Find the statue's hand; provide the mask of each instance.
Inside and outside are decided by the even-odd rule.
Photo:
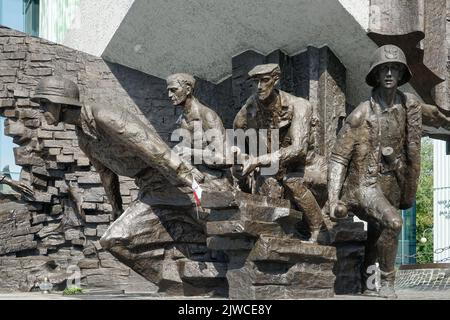
[[[340,201],[330,201],[329,206],[329,210],[330,217],[332,221],[337,221],[335,220],[346,218],[348,214],[348,211],[346,206],[344,202]]]
[[[337,201],[330,201],[329,204],[329,215],[331,219],[331,220],[335,220],[336,219],[335,214],[335,210],[337,206]]]
[[[29,198],[34,198],[34,192],[30,186],[22,182],[12,181],[10,185],[13,190],[20,193]]]

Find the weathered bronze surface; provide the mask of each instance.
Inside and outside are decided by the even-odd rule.
[[[368,236],[363,274],[363,286],[367,292],[373,291],[365,283],[368,277],[366,269],[378,262],[382,273],[380,294],[389,297],[395,296],[394,289],[395,271],[394,267],[398,241],[397,237],[401,230],[403,220],[397,210],[410,208],[413,204],[420,172],[420,147],[422,131],[422,112],[423,106],[414,95],[403,93],[397,89],[398,85],[407,82],[411,77],[403,50],[393,45],[387,45],[378,49],[374,55],[371,68],[366,80],[374,88],[370,99],[361,103],[349,116],[340,132],[329,163],[328,182],[330,213],[332,217],[336,215],[336,209],[342,200],[349,210],[368,223]]]
[[[325,170],[314,170],[313,168],[325,167],[325,161],[314,153],[314,147],[312,142],[311,125],[313,121],[313,111],[309,102],[302,98],[297,97],[275,88],[279,81],[281,72],[280,67],[276,64],[257,65],[248,75],[257,82],[257,92],[250,97],[234,119],[234,129],[253,129],[257,130],[266,129],[268,133],[268,153],[261,156],[249,155],[243,164],[241,171],[236,167],[235,174],[241,178],[253,175],[251,180],[253,192],[257,194],[278,198],[288,197],[297,207],[303,211],[311,233],[310,242],[317,242],[317,238],[323,223],[321,209],[310,189],[312,185],[325,184]],[[277,173],[269,176],[261,174],[259,169],[270,165],[273,163],[279,163],[279,169]],[[279,138],[279,150],[274,151],[271,139],[271,130],[278,130]]]
[[[205,173],[206,168],[218,169],[227,167],[225,156],[225,129],[222,121],[216,112],[209,107],[199,101],[194,95],[196,80],[192,75],[182,73],[178,73],[169,76],[166,81],[167,85],[168,95],[174,106],[182,108],[182,113],[177,122],[178,128],[186,130],[190,138],[190,143],[188,142],[181,147],[178,146],[173,149],[181,157],[188,162],[194,163],[198,169]],[[208,142],[212,142],[212,148],[209,147]]]
[[[185,288],[178,272],[176,260],[181,258],[205,261],[206,247],[206,240],[204,232],[204,217],[194,213],[190,187],[194,178],[206,188],[210,181],[216,191],[228,187],[225,183],[214,184],[213,176],[205,176],[188,162],[184,162],[177,154],[173,153],[156,132],[150,123],[145,123],[134,114],[127,110],[118,106],[83,105],[76,101],[72,104],[68,99],[77,95],[73,95],[75,84],[69,84],[68,80],[57,78],[41,81],[39,94],[32,98],[42,105],[47,123],[56,125],[60,122],[75,125],[80,146],[98,172],[116,218],[120,216],[103,235],[100,241],[102,247],[131,268],[159,286],[160,290],[182,295]],[[118,175],[134,178],[140,192],[138,198],[123,212]],[[62,88],[59,95],[65,99],[55,103],[53,92],[45,94],[47,83]],[[69,193],[79,212],[83,216],[75,190],[69,189]],[[170,250],[174,252],[173,256],[161,255],[158,250]],[[190,294],[201,294],[202,287],[198,288],[194,286]]]
[[[3,175],[0,175],[0,184],[5,184],[9,186],[15,191],[25,196],[25,197],[32,198],[34,194],[34,193],[31,187],[27,184],[21,181],[15,181]]]

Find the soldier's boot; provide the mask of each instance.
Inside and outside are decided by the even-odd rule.
[[[316,200],[313,194],[304,186],[301,191],[293,195],[295,202],[299,208],[303,211],[305,219],[308,225],[311,236],[307,242],[312,243],[317,243],[318,237],[322,226],[324,222],[321,209]]]
[[[379,292],[379,296],[384,298],[391,299],[397,299],[397,296],[395,292],[395,276],[396,272],[395,270],[390,272],[385,272],[381,271],[381,284]]]

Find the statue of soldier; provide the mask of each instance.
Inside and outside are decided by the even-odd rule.
[[[191,75],[183,73],[178,73],[169,76],[166,81],[167,85],[168,95],[174,106],[178,106],[182,108],[182,113],[177,123],[181,129],[185,129],[189,134],[191,139],[187,139],[189,144],[183,147],[176,149],[181,157],[188,161],[192,161],[192,156],[196,159],[200,159],[202,164],[217,169],[226,167],[225,154],[225,130],[222,121],[215,111],[210,108],[199,101],[193,94],[196,82],[195,78]],[[207,145],[208,141],[213,144]],[[196,140],[202,143],[195,143]],[[210,149],[210,146],[215,148]]]
[[[270,130],[278,130],[279,140],[279,150],[259,156],[248,155],[242,166],[242,172],[235,170],[237,176],[246,177],[253,172],[255,184],[254,191],[259,194],[276,198],[287,197],[303,212],[311,234],[309,242],[316,243],[321,228],[324,224],[321,209],[309,187],[323,179],[322,184],[326,184],[326,166],[325,161],[320,162],[319,157],[315,156],[312,141],[311,127],[313,118],[313,109],[308,101],[275,88],[280,79],[281,71],[278,64],[266,64],[257,66],[249,72],[249,77],[257,82],[257,92],[248,99],[235,118],[234,123],[234,129],[253,130],[268,129],[268,150],[273,151]],[[265,176],[261,174],[260,168],[269,166],[273,163],[279,163],[279,171],[274,175]],[[308,170],[308,167],[320,166],[321,162],[324,170]],[[316,173],[321,171],[323,178]]]
[[[173,186],[191,186],[194,177],[198,182],[204,181],[204,175],[188,163],[183,162],[177,155],[173,153],[157,133],[150,123],[146,123],[136,115],[119,106],[111,105],[107,107],[99,105],[84,105],[80,102],[78,86],[72,81],[57,77],[49,77],[40,81],[32,100],[39,103],[44,110],[44,116],[48,124],[55,125],[62,122],[75,125],[81,150],[87,155],[99,174],[109,200],[113,208],[113,214],[116,218],[122,214],[122,200],[120,192],[118,175],[135,178],[136,183],[142,193],[136,202],[140,203],[140,199],[147,189],[155,188],[162,180],[169,180]],[[144,203],[138,205],[134,204],[127,210],[146,210],[149,206]]]
[[[368,223],[368,236],[362,273],[364,294],[374,294],[389,298],[396,298],[394,287],[395,275],[394,267],[397,251],[398,237],[402,227],[402,219],[398,210],[410,208],[413,204],[420,172],[420,156],[423,106],[414,95],[399,91],[398,87],[408,82],[412,76],[403,51],[394,45],[387,45],[380,48],[375,52],[369,72],[366,78],[366,83],[374,88],[370,99],[361,103],[348,117],[338,136],[329,164],[328,177],[328,193],[331,216],[338,215],[340,210],[335,209],[343,206]],[[368,283],[367,267],[374,266],[378,261],[381,272],[381,287],[379,291]]]

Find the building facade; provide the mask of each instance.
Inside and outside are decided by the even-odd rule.
[[[434,215],[433,244],[434,250],[433,258],[434,262],[439,263],[450,262],[450,153],[449,144],[442,141],[435,140],[434,143],[434,201],[433,211]]]

